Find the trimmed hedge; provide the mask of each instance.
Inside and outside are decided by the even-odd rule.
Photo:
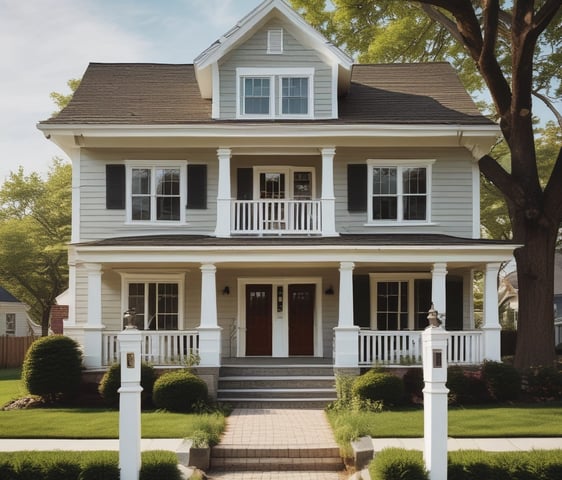
[[[352,389],[352,394],[357,396],[363,400],[378,401],[382,402],[384,406],[400,404],[404,396],[404,388],[402,379],[392,374],[375,370],[370,370],[359,377],[354,381]]]
[[[521,376],[517,370],[511,365],[504,363],[489,361],[485,361],[482,366],[482,380],[486,383],[490,396],[495,400],[500,402],[516,400],[521,392]]]
[[[186,370],[167,372],[160,376],[154,384],[153,393],[153,399],[154,405],[158,408],[176,412],[188,413],[197,410],[201,405],[208,403],[208,389],[206,384],[201,378]]]
[[[52,402],[61,398],[75,395],[78,391],[81,382],[82,364],[82,354],[78,343],[71,338],[61,335],[42,337],[32,343],[25,356],[22,372],[22,380],[30,394],[40,396],[46,400]]]
[[[376,454],[374,459],[369,466],[369,472],[372,480],[427,480],[429,477],[424,465],[422,452],[418,451],[393,448],[387,448]],[[482,477],[483,479],[489,477]]]
[[[121,372],[120,363],[116,363],[111,366],[101,379],[98,390],[104,401],[107,405],[115,407],[119,405],[119,395],[118,390],[121,385]],[[143,408],[150,408],[152,404],[152,396],[153,388],[156,378],[156,374],[154,368],[150,365],[143,362],[141,365],[141,385],[143,389],[141,393],[141,403]]]

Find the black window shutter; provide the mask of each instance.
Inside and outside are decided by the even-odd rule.
[[[463,330],[463,281],[462,277],[448,276],[446,280],[446,330]]]
[[[370,319],[370,280],[369,275],[353,275],[353,305],[354,325],[364,328],[370,328],[371,324]]]
[[[126,182],[125,169],[125,165],[119,164],[108,164],[106,167],[106,209],[125,209]]]
[[[348,212],[367,212],[367,164],[349,164],[347,167],[348,207]]]
[[[237,168],[237,200],[253,200],[253,168]]]
[[[187,170],[187,204],[186,208],[191,209],[207,209],[207,165],[203,164],[194,164],[192,165],[188,165]]]

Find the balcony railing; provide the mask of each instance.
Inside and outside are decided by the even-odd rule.
[[[157,365],[178,365],[185,364],[189,360],[190,356],[198,353],[199,346],[198,331],[141,331],[142,336],[141,347],[141,356],[144,361]],[[102,335],[102,365],[107,366],[119,362],[119,346],[118,337],[121,332],[104,332]]]
[[[359,365],[422,365],[422,331],[381,331],[361,330],[359,334]],[[453,365],[473,365],[481,363],[483,359],[482,346],[483,331],[457,331],[449,333],[447,356],[448,363]]]
[[[321,200],[234,200],[232,204],[232,221],[231,234],[253,234],[257,235],[266,234],[321,234],[322,230],[321,213]]]

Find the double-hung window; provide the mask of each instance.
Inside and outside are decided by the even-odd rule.
[[[128,217],[132,222],[181,222],[185,220],[184,208],[186,201],[186,169],[185,162],[169,163],[156,166],[147,164],[143,162],[134,162],[129,165],[127,173],[128,177],[127,184],[128,193],[127,197]]]
[[[431,194],[431,162],[411,163],[413,162],[393,164],[389,162],[368,161],[368,199],[367,206],[369,223],[386,223],[413,222],[426,223],[430,221]]]
[[[6,313],[6,326],[5,324],[6,329],[5,332],[7,336],[14,336],[16,331],[16,314],[14,313]]]
[[[270,78],[256,77],[246,77],[244,80],[244,114],[265,115],[269,115],[270,111]]]
[[[308,77],[285,77],[281,79],[281,99],[282,105],[281,110],[283,115],[308,115],[309,101]]]

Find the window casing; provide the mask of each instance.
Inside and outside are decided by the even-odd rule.
[[[368,160],[368,186],[367,191],[368,198],[367,207],[369,224],[426,223],[431,222],[431,193],[432,161],[428,160],[415,162],[411,161],[404,162],[395,160],[390,161]]]
[[[16,314],[14,313],[6,313],[6,323],[5,325],[6,329],[5,331],[7,336],[14,336],[16,332]]]
[[[128,221],[136,223],[180,223],[185,222],[185,208],[187,196],[186,163],[177,161],[160,163],[141,161],[127,163],[126,196],[126,205]]]

